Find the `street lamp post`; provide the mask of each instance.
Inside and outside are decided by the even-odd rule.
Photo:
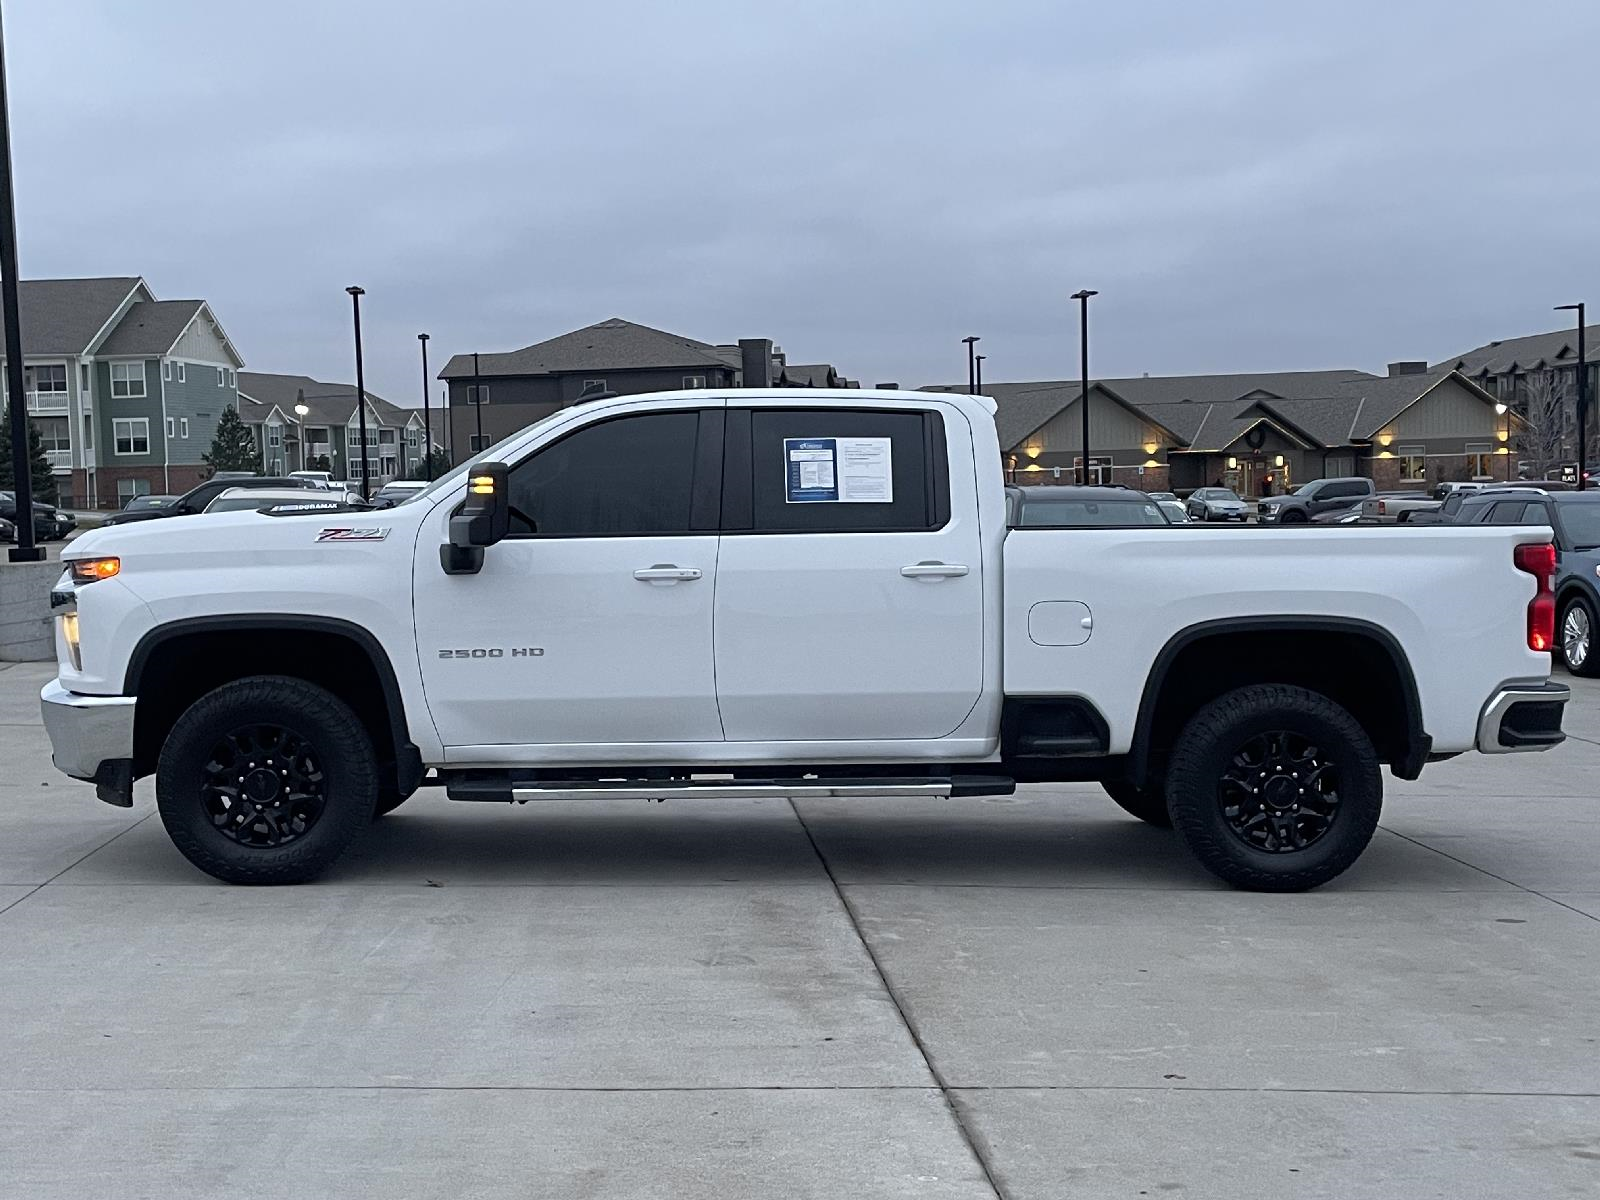
[[[1080,395],[1082,430],[1082,468],[1080,482],[1087,485],[1089,478],[1089,449],[1090,445],[1089,400],[1088,307],[1089,298],[1100,293],[1094,290],[1083,289],[1073,294],[1070,298],[1079,301],[1081,310],[1080,341],[1081,356]]]
[[[981,338],[973,334],[961,340],[967,347],[967,351],[969,363],[969,394],[976,394],[977,386],[975,351],[975,345]]]
[[[1511,481],[1511,456],[1510,434],[1511,422],[1509,414],[1509,406],[1503,402],[1497,402],[1494,406],[1495,415],[1505,417],[1505,433],[1502,444],[1502,452],[1505,456],[1506,465],[1505,470],[1505,478],[1507,482]]]
[[[975,376],[975,391],[981,394],[983,385],[982,372],[982,364],[986,357],[985,355],[976,355],[974,360],[976,369]]]
[[[8,416],[12,441],[12,459],[16,509],[16,546],[9,551],[10,562],[43,562],[46,551],[35,543],[33,495],[20,324],[18,286],[18,263],[8,101],[6,92],[3,35],[0,35],[0,302],[4,309],[5,372],[10,401]]]
[[[357,397],[361,461],[361,481],[360,494],[364,502],[369,498],[369,469],[365,407],[364,373],[359,299],[365,290],[358,286],[350,286],[345,290],[352,297],[353,307]]]
[[[308,466],[307,459],[307,447],[308,439],[305,419],[309,414],[310,408],[305,402],[303,389],[297,389],[297,400],[293,409],[300,423],[299,435],[301,454],[301,470],[306,470]]]
[[[1556,311],[1575,311],[1577,315],[1578,353],[1577,374],[1577,423],[1578,441],[1577,464],[1577,488],[1582,491],[1586,486],[1587,395],[1585,330],[1585,303],[1555,305]]]
[[[428,368],[427,345],[430,335],[426,333],[419,333],[417,337],[421,346],[422,370],[422,387],[424,402],[425,433],[424,440],[424,454],[427,481],[433,481],[433,466],[431,452],[431,414],[429,388],[430,384]]]

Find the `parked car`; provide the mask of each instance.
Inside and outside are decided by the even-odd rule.
[[[332,473],[328,471],[318,470],[291,471],[288,477],[305,480],[312,486],[326,490],[334,490],[335,484]]]
[[[1013,494],[1009,522],[1015,528],[1074,528],[1155,526],[1168,524],[1157,504],[1144,493],[1122,487],[1069,485],[1015,486],[1006,489]]]
[[[251,487],[308,488],[314,486],[307,481],[284,476],[265,477],[236,472],[220,472],[169,503],[160,507],[134,509],[133,504],[104,521],[102,526],[116,526],[156,519],[197,514],[204,511],[214,499],[228,489],[246,484]]]
[[[16,533],[16,526],[9,520],[4,518],[0,518],[0,542],[16,542],[17,538]]]
[[[1488,489],[1532,489],[1547,492],[1575,491],[1574,485],[1558,480],[1514,480],[1496,484],[1477,482],[1469,484],[1443,484],[1434,490],[1437,497],[1444,488],[1442,502],[1435,508],[1415,507],[1402,515],[1399,523],[1415,525],[1453,524],[1465,502],[1479,492]]]
[[[1147,524],[1008,528],[993,409],[979,397],[948,393],[796,388],[703,396],[674,392],[591,400],[531,424],[434,483],[422,499],[374,516],[224,514],[192,522],[87,532],[66,549],[57,600],[58,673],[40,696],[55,765],[114,805],[133,806],[135,779],[153,774],[163,826],[195,867],[234,883],[303,882],[330,867],[369,823],[428,782],[456,800],[1010,794],[1018,781],[1096,780],[1134,817],[1175,828],[1200,862],[1236,887],[1299,892],[1335,878],[1360,857],[1382,814],[1382,765],[1410,780],[1441,756],[1545,749],[1559,743],[1568,687],[1549,681],[1553,613],[1541,602],[1556,568],[1548,530],[1435,530],[1325,539],[1308,579],[1304,535],[1271,528],[1206,538]],[[1155,505],[1108,489],[1078,504]]]
[[[1181,504],[1182,500],[1174,493],[1169,491],[1161,491],[1159,492],[1147,492],[1151,499],[1159,501],[1168,501]]]
[[[1186,510],[1191,518],[1202,522],[1219,521],[1246,521],[1249,513],[1248,505],[1232,490],[1224,487],[1203,487],[1191,493],[1186,503]]]
[[[1339,477],[1312,480],[1302,485],[1289,494],[1263,498],[1258,504],[1258,520],[1264,523],[1304,523],[1319,514],[1334,509],[1348,509],[1375,493],[1373,479],[1362,477]]]
[[[428,483],[424,481],[409,481],[395,480],[383,486],[372,499],[373,507],[381,509],[393,507],[414,497],[427,488]]]
[[[236,486],[223,491],[206,506],[205,513],[259,510],[281,506],[314,506],[321,511],[337,511],[353,506],[345,492],[332,492],[318,488],[260,488],[252,486]],[[357,504],[363,504],[356,496]]]
[[[1400,523],[1406,521],[1411,513],[1418,511],[1431,511],[1438,508],[1439,503],[1425,490],[1378,492],[1362,501],[1359,506],[1362,518],[1372,523]]]
[[[76,528],[76,519],[69,513],[35,499],[32,503],[34,534],[36,541],[45,541],[64,538]],[[12,524],[14,531],[18,518],[18,506],[15,492],[3,489],[0,493],[0,517]]]
[[[124,513],[136,513],[151,512],[167,508],[178,502],[180,497],[176,495],[158,494],[135,495],[125,503],[120,511]]]
[[[1174,497],[1170,499],[1160,499],[1154,494],[1150,497],[1155,500],[1158,506],[1172,524],[1187,524],[1192,523],[1184,504]]]
[[[1362,514],[1359,504],[1347,507],[1331,508],[1323,511],[1310,518],[1309,525],[1320,526],[1359,523]],[[1283,524],[1299,524],[1303,522],[1288,522]]]

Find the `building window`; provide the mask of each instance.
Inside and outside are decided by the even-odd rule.
[[[1492,460],[1492,447],[1485,443],[1469,444],[1465,446],[1468,469],[1473,479],[1488,479],[1493,477]]]
[[[141,455],[150,453],[148,424],[148,418],[115,418],[113,422],[114,444],[114,453],[118,455]]]
[[[1420,446],[1401,446],[1397,451],[1400,467],[1400,478],[1405,481],[1420,481],[1426,478],[1425,448]]]
[[[1113,466],[1111,457],[1090,456],[1089,471],[1086,482],[1091,485],[1107,485],[1113,481]],[[1082,456],[1077,456],[1073,462],[1073,480],[1076,480],[1083,467]]]
[[[232,387],[236,387],[236,373],[234,369],[228,368],[226,372],[227,378],[227,386]]]
[[[407,430],[407,444],[409,449],[416,450],[418,443],[418,434],[414,427]]]
[[[217,370],[217,377],[216,382],[219,387],[226,386],[227,376],[226,368],[219,367]]]
[[[190,436],[189,418],[183,417],[179,419],[179,436],[187,440]]]
[[[146,396],[146,383],[144,362],[114,362],[110,364],[111,393],[114,398],[142,398]]]
[[[480,404],[489,402],[489,389],[488,385],[477,384],[479,385],[467,385],[467,404]]]
[[[706,388],[706,377],[703,375],[685,375],[682,380],[682,387],[686,390],[694,390]]]
[[[123,478],[117,480],[117,493],[119,508],[123,508],[135,497],[149,494],[150,486],[148,480]]]
[[[91,390],[91,374],[89,364],[80,364],[80,392],[86,400]]]
[[[272,448],[277,448],[281,446],[282,442],[282,427],[275,423],[267,425],[268,441],[268,446]]]
[[[169,382],[173,379],[172,372],[172,362],[169,360],[163,360],[163,380]]]
[[[470,452],[475,453],[487,448],[491,444],[492,444],[488,435],[482,435],[474,434],[470,436]]]
[[[40,395],[59,396],[64,399],[68,391],[66,369],[64,365],[42,365],[31,368],[34,380],[32,390]]]
[[[169,416],[165,420],[166,437],[169,439],[175,437],[176,433],[175,419]]]

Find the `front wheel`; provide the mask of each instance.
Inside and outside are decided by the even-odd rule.
[[[1600,675],[1600,658],[1594,654],[1593,639],[1596,623],[1595,608],[1586,597],[1580,593],[1572,597],[1563,608],[1559,625],[1561,659],[1570,673],[1585,677]]]
[[[156,771],[157,804],[165,827],[177,848],[197,867],[223,881],[250,885],[306,882],[326,869],[370,822],[378,799],[378,772],[371,737],[351,708],[329,691],[301,679],[258,675],[227,684],[201,697],[176,721],[163,746]]]
[[[1298,510],[1291,509],[1280,514],[1279,521],[1282,524],[1293,524],[1308,523],[1309,519],[1306,513]]]
[[[1338,876],[1360,857],[1377,827],[1382,801],[1381,767],[1368,735],[1347,711],[1319,693],[1287,685],[1255,685],[1232,691],[1202,708],[1186,725],[1173,748],[1167,778],[1167,803],[1176,829],[1203,866],[1226,882],[1248,890],[1282,892],[1310,890]]]
[[[1139,788],[1124,780],[1104,780],[1101,786],[1110,798],[1127,813],[1153,826],[1171,829],[1172,821],[1168,812],[1165,794],[1160,788],[1152,789]]]

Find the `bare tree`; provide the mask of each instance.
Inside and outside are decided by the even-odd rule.
[[[1572,385],[1564,376],[1558,380],[1555,372],[1546,370],[1526,375],[1522,403],[1513,408],[1518,420],[1513,443],[1518,457],[1526,463],[1533,479],[1552,479],[1559,471],[1560,464],[1570,458],[1569,449],[1573,444],[1575,423]]]

